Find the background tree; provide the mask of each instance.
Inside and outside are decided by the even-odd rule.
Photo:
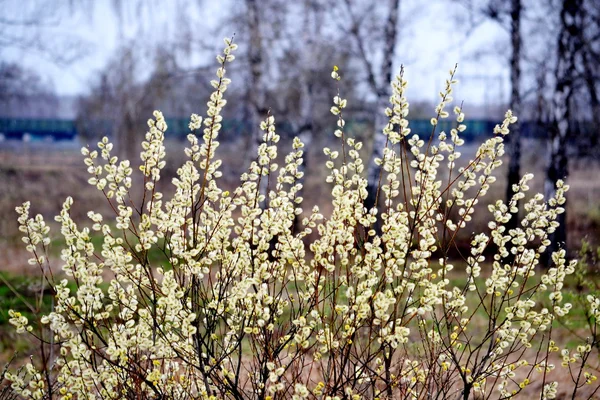
[[[22,118],[29,117],[42,117],[51,118],[57,114],[58,110],[58,100],[51,85],[43,81],[41,77],[32,71],[13,63],[0,62],[0,108],[2,116]]]
[[[588,138],[583,138],[583,146],[586,150],[586,156],[593,156],[598,154],[600,142],[599,138],[600,130],[600,49],[600,4],[594,1],[584,0],[581,9],[582,28],[577,32],[579,36],[578,40],[581,54],[581,62],[577,72],[578,82],[575,86],[577,103],[574,111],[580,111],[573,117],[578,121],[590,121],[594,123],[578,128],[577,132],[587,134]]]
[[[511,45],[510,68],[510,78],[511,86],[510,103],[509,107],[518,118],[522,118],[521,95],[521,47],[522,43],[521,34],[521,21],[522,7],[521,0],[510,0],[510,37]],[[507,152],[509,157],[506,190],[506,203],[508,204],[514,193],[513,185],[517,185],[521,178],[521,125],[518,120],[512,127],[508,142],[508,150]],[[518,226],[518,211],[517,215],[512,217],[507,224],[507,230],[513,229]]]
[[[64,66],[89,54],[87,43],[82,37],[53,29],[59,26],[61,22],[68,18],[85,18],[87,13],[94,9],[88,0],[79,1],[61,0],[44,0],[29,2],[24,2],[16,0],[0,0],[0,10],[4,10],[0,16],[0,57],[4,51],[17,49],[30,53],[34,53],[55,64]],[[50,35],[52,40],[47,40]],[[17,11],[11,13],[10,10]]]
[[[175,0],[172,5],[173,14],[166,17],[161,11],[164,7],[164,3],[156,0],[143,1],[137,0],[128,1],[112,0],[109,5],[117,24],[120,47],[116,49],[98,78],[92,85],[90,93],[82,96],[79,103],[78,118],[82,131],[93,136],[109,133],[115,137],[115,144],[121,157],[136,158],[139,139],[145,132],[139,130],[140,122],[146,121],[154,109],[160,109],[174,117],[187,116],[202,109],[209,91],[203,64],[191,66],[192,55],[206,50],[208,46],[192,26],[197,16],[203,16],[208,12],[202,0]],[[128,40],[125,30],[134,28],[135,35]],[[90,18],[94,12],[93,7],[87,7]],[[173,20],[178,28],[172,29]],[[99,133],[102,129],[111,131]]]
[[[138,55],[134,54],[136,46],[128,46],[120,49],[101,74],[96,85],[92,88],[91,95],[82,97],[80,103],[79,114],[84,120],[101,123],[100,127],[90,127],[85,130],[95,136],[110,134],[115,137],[115,144],[120,158],[133,159],[136,148],[136,144],[144,132],[139,130],[140,124],[143,120],[142,111],[143,98],[149,95],[143,91],[143,86],[138,77],[140,67]],[[106,131],[97,133],[98,129]]]
[[[389,104],[393,66],[396,46],[399,39],[398,28],[401,0],[388,0],[383,8],[377,6],[380,2],[371,1],[359,2],[352,0],[344,0],[348,23],[347,30],[355,42],[356,51],[364,68],[368,89],[376,99],[373,145],[373,152],[367,168],[368,190],[369,195],[365,203],[367,209],[375,206],[382,166],[375,161],[382,159],[386,139],[383,130],[388,121],[384,111]],[[374,61],[378,57],[382,58],[378,68]]]
[[[11,53],[20,55],[15,61],[0,61],[0,114],[5,117],[32,118],[56,118],[59,113],[60,104],[53,85],[43,78],[37,70],[22,62],[26,55],[30,55],[64,68],[75,61],[82,59],[89,54],[86,41],[78,35],[68,34],[57,29],[63,21],[72,18],[85,18],[83,10],[89,7],[88,1],[74,2],[67,0],[24,2],[16,0],[0,0],[0,60],[16,57],[7,57]]]
[[[305,0],[294,3],[272,0],[265,2],[246,0],[243,13],[234,14],[231,19],[241,29],[235,40],[242,44],[241,67],[237,72],[246,76],[246,107],[245,117],[248,130],[246,152],[248,161],[255,159],[258,144],[262,141],[262,132],[257,128],[270,110],[284,131],[284,142],[298,136],[304,145],[303,164],[300,169],[304,173],[310,166],[309,158],[315,138],[315,132],[331,128],[331,115],[321,112],[321,107],[315,107],[316,103],[329,105],[332,86],[330,74],[334,59],[342,60],[348,53],[331,43],[331,37],[324,29],[330,16],[326,12],[327,8],[323,0]],[[299,183],[305,183],[302,176]],[[314,110],[319,110],[318,116]]]
[[[261,25],[266,21],[261,18],[261,7],[256,0],[245,0],[246,12],[245,16],[248,35],[247,49],[247,59],[250,79],[247,84],[247,100],[249,104],[248,121],[250,133],[248,137],[250,150],[247,155],[248,159],[255,159],[258,146],[262,138],[262,132],[258,129],[260,121],[265,118],[268,110],[266,103],[266,86],[263,80],[264,52],[263,45],[263,31],[265,28]]]
[[[89,95],[80,97],[78,115],[81,131],[95,138],[108,134],[114,135],[119,156],[137,160],[139,139],[144,136],[145,131],[140,129],[141,124],[148,119],[154,109],[160,109],[174,116],[182,116],[197,112],[200,105],[206,102],[206,97],[210,89],[206,84],[198,85],[198,76],[205,75],[202,67],[191,70],[183,69],[177,64],[176,59],[166,46],[153,49],[154,56],[150,61],[151,69],[144,61],[146,57],[138,53],[142,51],[134,42],[118,50],[93,86]],[[150,69],[149,77],[143,78],[146,69]]]
[[[499,1],[487,0],[482,2],[466,0],[459,2],[469,11],[471,19],[469,31],[471,35],[475,28],[487,20],[494,21],[507,31],[510,44],[509,48],[510,82],[510,92],[509,107],[519,119],[524,119],[522,113],[521,64],[524,56],[522,50],[522,23],[524,11],[522,0],[503,0]],[[505,200],[508,205],[514,193],[512,186],[518,184],[521,177],[521,122],[519,121],[511,126],[511,134],[506,137],[506,151],[509,158],[508,165]],[[518,218],[513,218],[507,223],[507,229],[514,229],[517,225]]]
[[[561,5],[559,31],[557,47],[557,61],[555,71],[555,87],[552,99],[552,124],[548,149],[549,160],[544,188],[546,198],[552,197],[556,192],[556,181],[568,177],[568,159],[567,152],[569,144],[569,139],[572,135],[571,112],[571,107],[577,76],[577,66],[581,59],[583,45],[582,41],[583,17],[583,0],[562,0]],[[557,221],[561,224],[550,237],[551,243],[546,253],[545,266],[550,264],[549,256],[560,247],[566,247],[567,236],[566,231],[566,212],[559,215]],[[559,206],[566,209],[566,203]]]

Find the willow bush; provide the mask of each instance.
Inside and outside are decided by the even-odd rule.
[[[32,319],[11,310],[11,322],[19,331],[40,341],[38,354],[19,370],[5,373],[14,395],[35,399],[221,399],[392,399],[509,398],[535,390],[542,400],[556,397],[559,384],[552,379],[552,357],[567,354],[566,366],[573,375],[573,398],[597,378],[587,370],[598,336],[568,353],[554,338],[553,321],[568,314],[572,306],[563,297],[565,279],[576,269],[561,250],[551,255],[553,264],[546,269],[537,268],[563,206],[568,186],[559,181],[555,197],[545,200],[542,195],[527,195],[532,175],[524,175],[507,205],[500,199],[486,208],[477,205],[493,184],[504,153],[503,138],[517,118],[508,110],[503,121],[463,167],[457,166],[465,123],[462,107],[454,107],[455,128],[448,132],[436,132],[437,121],[450,117],[455,70],[450,74],[431,122],[432,132],[424,139],[410,132],[403,71],[393,80],[388,116],[378,195],[379,208],[365,209],[366,183],[360,142],[346,134],[344,112],[348,103],[338,91],[330,111],[338,118],[334,134],[339,140],[339,150],[324,149],[333,210],[325,217],[316,206],[305,212],[301,192],[303,144],[296,138],[283,166],[276,164],[278,136],[273,115],[268,115],[259,128],[264,132],[257,156],[234,191],[224,191],[219,185],[222,163],[216,155],[227,86],[226,68],[237,46],[226,38],[205,118],[192,114],[185,161],[173,179],[174,195],[167,200],[157,188],[165,158],[164,138],[167,127],[163,115],[156,110],[142,146],[143,197],[137,203],[130,192],[133,185],[131,162],[112,156],[112,145],[105,137],[95,150],[82,148],[91,184],[103,193],[114,214],[107,216],[90,210],[89,223],[82,227],[69,216],[73,200],[67,197],[58,220],[64,240],[62,273],[51,270],[48,263],[49,229],[41,216],[29,217],[29,202],[17,208],[23,239],[46,280],[46,293],[53,294],[53,312]],[[600,298],[590,294],[586,299],[592,327],[600,320]],[[472,229],[469,254],[461,254],[456,244],[457,233]],[[518,228],[507,231],[504,224],[518,216],[518,201],[525,206]],[[489,215],[487,227],[470,226],[474,212]],[[102,244],[96,247],[90,238],[102,235]],[[338,81],[342,75],[335,66],[331,76]],[[162,261],[152,261],[151,252],[162,254]]]

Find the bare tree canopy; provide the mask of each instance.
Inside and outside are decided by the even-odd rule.
[[[373,144],[373,151],[367,170],[369,195],[365,205],[369,208],[376,206],[378,195],[378,190],[381,173],[381,161],[386,142],[386,138],[383,131],[388,122],[384,110],[388,107],[391,90],[392,71],[399,34],[398,24],[401,7],[401,0],[389,0],[381,7],[377,7],[378,2],[359,2],[351,0],[344,0],[345,10],[347,14],[349,23],[348,31],[352,38],[365,71],[370,92],[376,97],[376,102]],[[378,69],[373,60],[373,51],[380,57],[381,61]],[[372,18],[365,18],[365,15],[372,16],[378,11],[383,14],[376,16],[374,24]]]
[[[41,77],[34,72],[24,68],[14,63],[10,63],[0,62],[0,108],[4,117],[17,117],[21,118],[28,117],[52,117],[56,115],[58,106],[56,96],[51,85],[43,81]]]
[[[82,18],[86,18],[86,12],[92,11],[92,4],[87,0],[75,1],[65,0],[44,0],[27,2],[12,0],[0,0],[0,9],[4,11],[0,17],[0,54],[9,49],[15,49],[35,53],[51,62],[61,65],[66,65],[89,54],[85,39],[68,32],[63,32],[57,29],[63,20],[76,14]],[[48,41],[48,36],[53,37],[52,41]]]

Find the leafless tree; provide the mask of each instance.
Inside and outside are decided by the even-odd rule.
[[[581,78],[582,84],[582,90],[584,94],[585,102],[589,104],[588,111],[591,115],[591,119],[593,123],[593,127],[591,132],[586,132],[591,138],[585,142],[591,146],[592,151],[598,151],[600,128],[600,67],[600,5],[597,1],[584,0],[581,12],[582,14],[582,29],[578,32],[580,36],[578,40],[581,46],[581,64],[578,74]]]
[[[510,43],[510,55],[509,59],[510,69],[510,83],[511,89],[510,94],[509,107],[517,117],[522,118],[522,97],[521,78],[523,54],[522,24],[524,11],[522,0],[502,0],[498,1],[490,0],[479,1],[459,0],[459,3],[466,7],[471,17],[469,32],[473,32],[477,26],[487,20],[495,21],[508,32]],[[508,204],[513,195],[513,185],[517,185],[521,177],[521,126],[519,122],[511,126],[511,133],[507,138],[507,155],[509,155],[506,191],[506,203]],[[516,228],[518,219],[514,216],[507,224],[507,229]]]
[[[268,107],[265,102],[267,86],[263,80],[264,58],[264,42],[263,35],[264,27],[260,26],[266,22],[261,17],[261,10],[259,1],[255,0],[245,0],[246,10],[246,22],[248,31],[247,54],[248,65],[250,78],[247,87],[247,96],[249,104],[249,118],[250,132],[257,132],[250,136],[249,159],[255,157],[262,135],[258,129],[259,124],[261,119],[264,119],[268,111]]]
[[[246,97],[248,106],[246,115],[250,132],[246,137],[250,144],[247,148],[247,162],[256,157],[257,148],[262,139],[262,133],[258,129],[260,120],[264,119],[269,111],[274,114],[277,121],[285,123],[291,130],[291,134],[300,138],[304,145],[302,171],[308,167],[308,156],[314,137],[315,127],[320,124],[315,120],[315,101],[322,96],[328,85],[321,85],[324,77],[329,78],[331,65],[327,65],[330,61],[325,55],[331,56],[332,48],[325,43],[322,32],[325,16],[325,3],[321,0],[305,0],[295,3],[272,0],[259,2],[255,0],[245,0],[244,14],[233,15],[234,21],[241,29],[241,34],[236,37],[246,51],[242,53],[242,73],[247,76]]]
[[[138,152],[138,146],[145,132],[139,128],[151,116],[154,109],[161,109],[169,115],[178,116],[188,115],[197,109],[198,105],[206,100],[202,97],[210,90],[205,86],[197,86],[196,74],[202,74],[202,68],[194,71],[180,69],[169,49],[165,47],[156,48],[153,59],[149,60],[139,53],[139,46],[131,44],[118,50],[93,86],[89,95],[82,96],[79,103],[79,120],[83,123],[84,133],[92,136],[113,135],[120,157],[132,160]],[[147,69],[151,66],[151,75],[143,80],[142,68]]]
[[[140,108],[142,99],[144,95],[141,83],[137,77],[139,70],[139,55],[134,54],[136,48],[133,46],[120,48],[99,78],[97,84],[93,86],[89,96],[82,96],[79,109],[80,118],[93,121],[98,121],[102,123],[100,129],[109,131],[97,132],[84,132],[89,135],[100,136],[109,135],[113,136],[116,143],[117,151],[120,157],[130,159],[135,153],[135,148],[143,132],[139,132],[139,122],[143,121]],[[85,128],[95,130],[93,126]]]
[[[77,35],[60,31],[59,26],[65,19],[80,15],[83,9],[89,6],[88,1],[74,2],[65,0],[25,2],[14,0],[0,0],[0,59],[12,59],[16,61],[0,63],[0,114],[4,116],[23,118],[56,118],[60,108],[59,100],[51,83],[47,82],[40,73],[26,67],[19,59],[30,55],[59,66],[65,66],[88,55],[85,40]]]
[[[349,26],[348,32],[353,39],[367,78],[368,87],[370,91],[376,98],[375,127],[373,142],[373,152],[367,169],[368,183],[368,197],[365,204],[368,208],[375,206],[381,171],[381,166],[375,161],[382,158],[386,140],[383,129],[387,123],[387,118],[384,113],[384,109],[388,106],[391,89],[392,72],[395,52],[399,38],[398,22],[401,9],[401,0],[386,0],[383,9],[377,7],[378,1],[366,1],[359,5],[357,1],[349,0],[344,0]],[[371,24],[372,20],[364,16],[371,15],[378,9],[382,13],[380,23]],[[378,67],[374,62],[373,51],[382,57]]]
[[[522,5],[521,0],[510,0],[510,37],[511,45],[510,68],[511,96],[510,94],[510,107],[515,115],[521,117],[521,105],[522,101],[521,96],[521,48],[522,44],[521,29],[521,23]],[[511,135],[509,135],[508,150],[509,161],[508,166],[506,193],[506,201],[508,205],[514,193],[513,189],[513,185],[517,185],[521,177],[520,169],[521,163],[521,134],[520,123],[516,123],[511,128]],[[518,224],[518,213],[510,219],[506,225],[507,230],[516,228]]]
[[[52,117],[57,114],[58,106],[58,100],[51,86],[42,80],[42,78],[34,72],[13,63],[0,62],[0,116],[5,117],[25,118],[32,117]]]
[[[74,2],[69,0],[45,0],[26,2],[15,0],[0,0],[0,8],[2,12],[0,16],[0,55],[4,50],[15,49],[29,53],[33,53],[58,65],[66,65],[87,55],[89,50],[86,42],[82,37],[68,33],[62,32],[56,29],[64,19],[79,13],[84,14],[93,8],[88,0]],[[47,40],[50,35],[52,40]]]
[[[583,44],[581,40],[583,36],[583,0],[562,0],[561,5],[559,31],[557,47],[557,61],[555,71],[555,87],[552,99],[552,124],[548,149],[549,159],[546,178],[544,188],[546,199],[553,197],[556,191],[556,184],[558,180],[567,178],[568,172],[568,163],[567,150],[572,132],[571,119],[571,108],[577,76],[577,65],[580,61]],[[551,243],[546,253],[548,257],[561,246],[566,248],[567,234],[567,215],[566,211],[558,216],[560,226],[550,237]],[[566,203],[560,206],[566,208]],[[544,263],[549,266],[549,260]]]

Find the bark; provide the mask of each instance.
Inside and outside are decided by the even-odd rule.
[[[598,137],[596,133],[600,126],[600,101],[597,89],[597,79],[595,79],[592,63],[589,52],[586,50],[583,54],[583,62],[585,77],[585,83],[590,99],[590,103],[594,125],[596,132],[592,132],[592,138],[590,142],[593,149],[596,149],[598,142]]]
[[[388,122],[388,120],[383,111],[389,104],[389,93],[377,97],[374,131],[373,146],[372,154],[367,169],[367,188],[368,196],[365,202],[365,206],[369,209],[375,206],[378,201],[379,193],[380,180],[382,169],[381,165],[376,164],[377,159],[381,160],[383,156],[383,152],[386,142],[386,137],[383,133],[383,129]]]
[[[584,146],[588,147],[585,151],[585,155],[594,154],[598,151],[598,127],[600,127],[600,100],[598,94],[598,76],[597,53],[593,46],[600,36],[600,15],[597,14],[600,9],[596,11],[588,9],[591,6],[587,5],[581,11],[582,24],[585,24],[585,29],[578,30],[579,35],[578,40],[582,48],[581,53],[581,58],[583,89],[588,94],[594,130],[586,134],[591,136],[584,141]]]
[[[135,165],[140,162],[138,149],[140,144],[140,136],[144,132],[138,123],[138,117],[139,105],[142,99],[138,88],[135,87],[135,76],[137,71],[136,56],[128,49],[123,55],[123,59],[119,69],[115,71],[113,79],[117,80],[118,87],[114,88],[116,96],[116,100],[119,105],[115,124],[116,144],[119,157],[123,160],[128,159]]]
[[[247,89],[247,98],[250,105],[249,116],[249,126],[250,134],[248,138],[248,142],[247,165],[257,157],[257,150],[262,138],[262,132],[259,128],[260,121],[266,116],[267,110],[265,104],[265,91],[262,81],[263,59],[263,40],[260,27],[260,17],[258,0],[245,0],[247,11],[247,21],[249,34],[248,55],[248,60],[250,72],[250,77]]]
[[[315,39],[318,35],[318,26],[314,32],[310,23],[310,14],[317,11],[310,1],[306,1],[304,7],[304,22],[303,47],[301,51],[301,65],[307,69],[300,71],[300,83],[301,87],[300,100],[300,124],[295,128],[296,135],[304,145],[303,152],[303,162],[298,169],[304,175],[297,180],[304,186],[306,171],[309,167],[308,155],[313,141],[314,119],[314,86],[312,79],[316,73],[314,66],[314,51]],[[300,228],[301,217],[296,216],[294,226]],[[296,195],[303,197],[304,188]]]
[[[547,64],[542,62],[537,66],[535,76],[536,74],[536,99],[535,120],[538,125],[543,126],[547,126],[549,119],[549,102],[545,95],[548,87],[547,78],[548,69]]]
[[[140,141],[136,134],[136,133],[141,132],[136,115],[135,106],[131,104],[131,99],[125,99],[125,103],[121,109],[123,113],[118,124],[119,133],[118,136],[119,140],[120,158],[123,160],[127,159],[131,161],[134,166],[139,162],[139,155],[136,160],[136,151],[140,145]]]
[[[247,97],[249,105],[249,119],[248,124],[249,134],[247,140],[246,162],[243,164],[248,168],[251,162],[257,160],[258,149],[262,141],[263,135],[263,131],[259,129],[261,120],[266,118],[268,110],[266,106],[266,92],[262,77],[264,65],[264,54],[263,39],[261,29],[260,4],[259,0],[245,0],[247,11],[247,25],[249,33],[248,54],[248,60],[250,72],[250,78],[247,90]],[[266,200],[259,205],[264,208],[268,205],[269,176],[262,176],[258,191],[266,196]]]
[[[304,82],[302,82],[302,87],[300,103],[300,124],[295,133],[304,145],[303,152],[303,163],[299,168],[303,173],[308,167],[307,155],[310,150],[312,144],[314,123],[313,118],[313,86],[308,79],[304,78]],[[304,184],[304,176],[299,179],[300,183]]]
[[[568,140],[571,134],[570,123],[570,105],[574,88],[574,79],[576,75],[576,56],[581,47],[582,14],[581,13],[583,0],[563,0],[560,16],[561,25],[558,41],[558,54],[555,75],[556,85],[552,103],[552,128],[550,132],[548,169],[544,187],[546,199],[553,197],[556,192],[556,182],[560,179],[565,179],[568,175],[568,165],[567,148]],[[545,266],[549,268],[551,254],[561,248],[567,248],[567,215],[566,211],[557,218],[560,226],[549,238],[551,242],[543,260]],[[562,207],[567,208],[565,203]]]
[[[511,94],[510,101],[510,108],[517,117],[521,118],[521,95],[520,84],[521,68],[520,64],[521,56],[521,17],[522,7],[521,0],[511,0],[511,10],[510,17],[511,25],[510,29],[512,49],[510,63]],[[512,126],[510,135],[508,135],[507,152],[509,159],[506,192],[506,203],[508,204],[514,193],[512,186],[518,183],[520,179],[521,149],[520,123],[518,122]],[[507,230],[516,228],[518,224],[518,213],[507,222],[506,226]]]
[[[367,188],[368,196],[365,202],[365,206],[369,209],[376,206],[379,189],[379,184],[382,168],[375,161],[378,159],[382,159],[386,138],[383,133],[383,129],[388,122],[388,118],[384,115],[384,110],[389,104],[389,98],[391,94],[391,85],[393,61],[398,34],[397,29],[401,0],[388,0],[388,16],[384,32],[384,40],[383,59],[380,76],[381,80],[379,84],[371,85],[377,97],[373,146],[373,150],[367,170],[368,184]]]
[[[303,172],[308,167],[307,160],[307,154],[312,143],[314,124],[314,86],[312,79],[317,73],[314,62],[315,58],[314,50],[315,42],[315,38],[318,37],[318,27],[314,27],[310,22],[311,13],[318,12],[315,5],[309,1],[305,1],[304,8],[304,20],[303,47],[301,51],[301,65],[304,66],[305,70],[300,71],[300,83],[301,87],[300,102],[300,123],[296,130],[296,134],[304,145],[304,161],[300,168]],[[301,182],[304,183],[304,178],[301,178]]]

